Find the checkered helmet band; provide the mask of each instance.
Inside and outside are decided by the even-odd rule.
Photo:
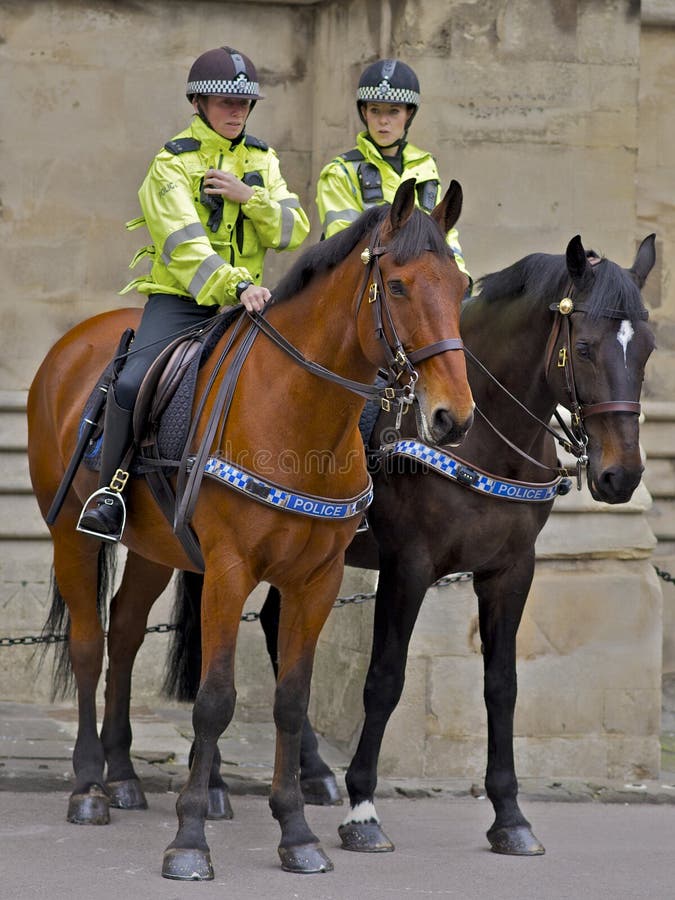
[[[235,80],[199,80],[188,82],[186,92],[189,95],[193,94],[206,95],[225,95],[258,98],[260,94],[259,82],[248,81],[245,76],[241,76]]]
[[[416,106],[420,105],[420,93],[406,88],[393,88],[386,79],[375,86],[363,86],[358,88],[357,93],[357,101],[374,102],[402,103]]]

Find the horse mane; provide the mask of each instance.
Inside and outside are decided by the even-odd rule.
[[[476,282],[481,299],[489,303],[527,296],[537,303],[549,303],[561,299],[569,288],[570,279],[565,256],[540,253],[535,253],[525,257],[503,270],[483,276]],[[598,261],[594,266],[594,278],[590,293],[584,299],[584,310],[591,319],[598,319],[611,310],[614,316],[619,313],[626,318],[633,320],[646,318],[646,312],[638,286],[628,271],[592,250],[587,250],[586,257]]]
[[[296,295],[316,277],[333,269],[346,258],[361,241],[381,224],[389,213],[390,203],[367,208],[353,224],[329,238],[318,242],[307,248],[276,286],[272,294],[272,301],[276,304]],[[392,255],[397,265],[401,265],[420,256],[424,250],[430,250],[436,254],[451,257],[451,253],[440,227],[432,217],[416,207],[405,225],[394,234],[387,245],[387,249]]]

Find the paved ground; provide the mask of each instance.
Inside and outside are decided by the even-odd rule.
[[[206,823],[216,876],[213,882],[196,885],[165,881],[160,874],[162,852],[176,832],[175,793],[184,781],[191,731],[189,708],[182,706],[133,710],[137,767],[149,794],[150,809],[144,812],[112,811],[112,825],[103,828],[71,826],[65,820],[76,719],[72,706],[46,706],[0,703],[0,898],[54,900],[145,898],[266,898],[327,900],[366,896],[371,900],[424,897],[488,898],[554,900],[565,898],[615,898],[660,900],[675,897],[675,770],[656,781],[635,784],[521,781],[522,804],[548,854],[527,860],[490,854],[484,834],[492,821],[491,808],[480,787],[462,779],[381,781],[377,804],[385,828],[398,847],[393,854],[355,854],[341,850],[336,829],[344,813],[337,807],[308,807],[308,817],[336,868],[327,875],[296,876],[280,871],[276,850],[279,833],[266,802],[273,758],[273,730],[270,725],[234,723],[221,745],[225,774],[233,792],[234,821]],[[321,750],[342,784],[347,758],[325,743]]]

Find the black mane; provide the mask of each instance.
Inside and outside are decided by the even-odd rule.
[[[550,303],[562,299],[569,287],[570,277],[567,269],[566,256],[536,253],[527,256],[503,270],[483,276],[477,283],[481,299],[489,303],[527,295],[535,302]],[[618,313],[630,320],[645,319],[646,315],[639,288],[628,271],[606,258],[600,258],[600,262],[594,266],[594,277],[591,290],[584,299],[584,309],[591,318],[597,319],[611,312],[615,318]],[[588,258],[597,258],[597,254],[590,249],[586,254]]]
[[[390,209],[390,204],[384,204],[367,209],[352,225],[328,239],[316,243],[307,248],[273,290],[273,302],[278,303],[288,299],[307,286],[314,277],[330,270],[346,259],[353,249],[385,219]],[[398,266],[418,257],[427,249],[437,254],[450,256],[451,252],[437,223],[427,214],[415,208],[407,223],[392,238],[386,247]]]

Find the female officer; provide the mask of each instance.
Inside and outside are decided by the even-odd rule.
[[[309,232],[309,222],[296,194],[290,192],[281,174],[277,154],[266,143],[245,133],[247,119],[260,96],[256,67],[246,55],[226,46],[207,51],[196,59],[189,72],[186,94],[196,114],[187,128],[165,144],[152,163],[138,194],[143,216],[128,224],[128,229],[145,225],[153,242],[137,254],[132,265],[146,255],[152,260],[151,272],[132,281],[122,293],[134,288],[149,296],[130,353],[119,376],[107,395],[99,491],[87,500],[77,528],[109,541],[119,541],[124,520],[123,488],[128,474],[118,468],[132,441],[132,411],[141,382],[151,363],[179,332],[214,316],[221,307],[241,302],[248,311],[261,311],[271,292],[261,284],[266,249],[287,250],[297,249]]]
[[[436,162],[430,154],[407,142],[407,132],[420,104],[420,88],[416,74],[408,65],[396,59],[382,59],[368,66],[361,75],[356,95],[358,114],[366,129],[357,135],[356,147],[332,160],[320,173],[316,200],[325,238],[349,226],[369,206],[393,200],[397,188],[404,179],[415,178],[418,205],[429,213],[440,199],[441,189]],[[457,230],[453,228],[448,232],[447,241],[453,251],[458,267],[470,279],[459,242]]]

